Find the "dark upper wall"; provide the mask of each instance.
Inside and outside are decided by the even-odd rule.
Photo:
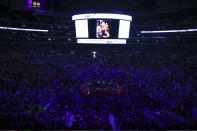
[[[157,0],[156,5],[156,12],[157,14],[164,13],[174,13],[178,12],[179,8],[178,10],[179,6],[178,8],[178,1],[180,0]]]
[[[177,12],[185,10],[196,9],[197,7],[197,0],[156,0],[156,13],[179,13]]]
[[[180,2],[180,7],[178,8],[182,9],[180,10],[187,9],[197,8],[197,0],[179,0]]]
[[[124,11],[139,12],[152,12],[154,10],[155,4],[155,0],[96,0],[73,0],[74,6],[73,5],[74,10],[82,10],[87,9],[92,10],[90,9],[101,10],[120,10]]]
[[[196,8],[197,8],[197,0],[41,0],[39,1],[43,1],[44,5],[43,9],[56,12],[76,12],[74,11],[98,10],[102,11],[103,10],[118,10],[127,11],[135,13],[147,13],[151,14],[166,13],[175,13],[181,10]],[[0,0],[0,5],[9,6],[10,9],[22,10],[26,10],[27,8],[26,1],[28,0]]]
[[[15,10],[26,10],[25,3],[25,1],[23,0],[9,0],[10,2],[10,9]]]
[[[188,9],[197,8],[197,0],[53,0],[55,8],[53,9],[56,11],[69,11],[92,10],[116,10],[129,11],[135,13],[157,13],[155,14],[162,13],[175,13],[179,11]]]
[[[9,5],[9,1],[7,0],[0,0],[0,6],[8,7]]]

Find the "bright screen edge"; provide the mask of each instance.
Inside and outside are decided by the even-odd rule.
[[[126,44],[126,39],[77,39],[77,43],[80,44]]]

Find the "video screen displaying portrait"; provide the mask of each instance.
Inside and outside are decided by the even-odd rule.
[[[127,39],[129,39],[130,35],[130,29],[132,18],[132,16],[122,14],[106,13],[91,13],[87,14],[80,14],[74,15],[72,16],[72,20],[75,21],[75,29],[76,33],[77,43],[84,44],[125,44],[127,43]]]
[[[96,38],[101,38],[105,39],[109,38],[111,34],[110,35],[111,29],[111,21],[109,20],[97,20],[96,27]]]

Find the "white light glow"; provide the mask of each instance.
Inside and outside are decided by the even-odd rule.
[[[93,53],[93,58],[96,58],[96,52],[95,51],[91,52]]]
[[[76,20],[89,19],[118,19],[132,21],[132,17],[128,15],[119,14],[115,14],[103,13],[92,13],[90,14],[81,14],[72,16],[72,20]]]
[[[21,31],[25,31],[38,32],[48,32],[48,30],[35,29],[31,29],[19,28],[5,27],[0,27],[0,29],[5,30],[12,30]]]
[[[84,44],[126,44],[126,39],[79,39],[78,38],[77,43]]]
[[[146,33],[176,33],[189,32],[193,32],[197,31],[197,29],[186,29],[184,30],[170,30],[156,31],[142,31],[140,32],[145,34]]]
[[[130,21],[120,20],[119,29],[119,33],[118,38],[129,38],[130,26]]]
[[[96,54],[96,52],[94,51],[91,53]]]
[[[88,38],[89,37],[88,30],[88,20],[76,20],[75,23],[76,33],[76,37],[79,38]]]

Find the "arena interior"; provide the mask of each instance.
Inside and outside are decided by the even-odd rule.
[[[196,13],[197,9],[197,1],[191,0],[99,0],[0,0],[0,130],[11,130],[15,129],[20,130],[92,130],[181,130],[197,129],[197,17]],[[89,13],[101,13],[124,14],[132,16],[129,37],[126,44],[81,44],[77,42],[75,22],[72,20],[72,16],[78,14],[86,14]],[[111,24],[108,20],[106,23]]]

